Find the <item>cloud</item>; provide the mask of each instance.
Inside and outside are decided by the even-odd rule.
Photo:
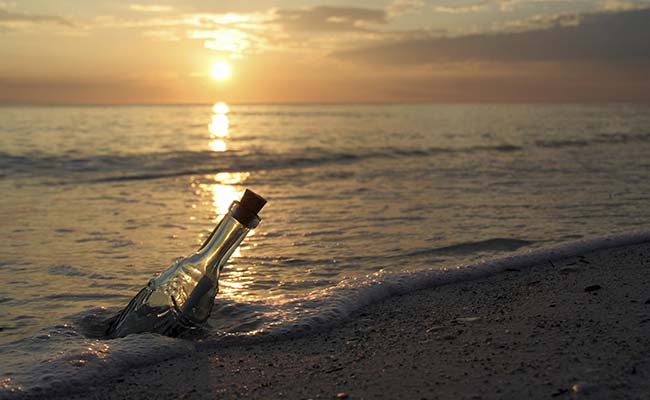
[[[172,11],[174,7],[166,5],[150,5],[134,4],[130,4],[129,9],[140,12],[155,13],[167,12]]]
[[[157,41],[179,41],[180,39],[176,31],[172,30],[159,29],[155,30],[146,30],[141,34],[145,37],[151,38]]]
[[[323,53],[323,49],[335,50],[344,41],[367,39],[372,36],[380,36],[384,34],[377,31],[375,26],[389,23],[387,10],[369,8],[320,6],[316,7],[295,9],[273,9],[260,13],[197,14],[185,19],[191,29],[188,36],[193,39],[204,40],[204,47],[233,58],[237,58],[270,50],[293,51],[299,50],[303,56],[317,52]]]
[[[481,1],[467,4],[457,4],[445,6],[435,6],[431,9],[435,12],[442,13],[466,13],[477,12],[481,11],[494,4],[494,1],[488,0]]]
[[[598,1],[602,2],[601,9],[612,11],[615,10],[629,10],[642,8],[638,2],[645,2],[647,7],[647,0],[464,0],[460,1],[456,0],[447,0],[442,4],[436,5],[431,8],[433,12],[455,14],[473,13],[487,11],[492,11],[513,12],[519,9],[530,7],[534,7],[541,11],[548,11],[555,7],[569,6],[578,7],[587,7],[591,9],[597,8]]]
[[[404,14],[410,13],[422,8],[424,6],[424,2],[421,0],[395,0],[387,6],[386,10],[389,16],[398,16]]]
[[[271,22],[280,26],[287,31],[318,32],[355,31],[367,30],[367,25],[372,24],[387,24],[387,12],[382,9],[376,9],[353,7],[341,7],[319,6],[315,7],[302,9],[285,9],[275,10],[274,17]]]
[[[59,16],[45,15],[29,14],[10,12],[9,11],[0,9],[0,24],[9,23],[36,24],[44,23],[49,24],[53,24],[71,27],[74,25],[67,20]]]
[[[602,3],[602,8],[605,10],[612,11],[629,10],[633,10],[642,9],[648,6],[647,2],[643,3],[625,0],[604,0]]]
[[[548,28],[516,32],[491,33],[442,38],[410,39],[334,53],[334,57],[372,63],[399,64],[429,64],[451,61],[503,62],[516,61],[597,61],[650,60],[650,23],[650,9],[608,13],[588,14],[570,17],[558,15]]]
[[[266,38],[240,29],[220,28],[206,30],[196,30],[192,32],[190,38],[203,40],[205,49],[206,48],[234,58],[240,58],[243,56],[257,53],[268,46]]]
[[[537,14],[526,18],[515,20],[507,21],[501,25],[501,30],[508,30],[512,32],[524,32],[536,30],[544,30],[556,27],[574,27],[580,25],[583,19],[583,16],[578,14],[559,14],[551,15]]]
[[[271,13],[261,13],[239,14],[235,13],[217,14],[197,14],[185,19],[191,29],[188,33],[188,37],[192,39],[203,40],[205,48],[233,58],[240,58],[244,56],[259,53],[269,48],[269,44],[275,28],[267,23],[272,19]]]

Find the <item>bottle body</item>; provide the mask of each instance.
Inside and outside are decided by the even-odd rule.
[[[113,321],[107,331],[108,337],[120,337],[135,333],[151,332],[169,336],[177,336],[188,330],[197,328],[209,318],[218,289],[218,281],[221,270],[229,258],[250,231],[260,222],[255,212],[250,212],[238,202],[234,202],[230,209],[200,249],[189,257],[181,259],[148,283],[131,301]]]
[[[107,333],[111,337],[120,337],[135,333],[151,332],[169,336],[177,336],[183,332],[195,328],[207,320],[211,312],[214,299],[218,291],[218,282],[210,279],[208,287],[204,292],[202,297],[192,309],[192,312],[184,312],[187,299],[202,280],[206,281],[205,275],[198,274],[195,268],[186,259],[182,259],[160,275],[149,282],[131,301],[111,325]]]

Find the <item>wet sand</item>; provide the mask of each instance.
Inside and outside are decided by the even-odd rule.
[[[327,398],[497,399],[528,398],[650,399],[650,243],[597,251],[551,263],[510,270],[485,279],[448,285],[393,298],[365,308],[334,329],[297,339],[215,349],[199,348],[198,354],[132,371],[76,398],[105,399]]]

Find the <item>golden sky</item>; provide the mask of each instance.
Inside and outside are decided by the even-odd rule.
[[[574,101],[650,101],[650,0],[403,0],[346,2],[266,1],[231,2],[198,0],[170,1],[0,0],[0,103],[175,103],[211,103],[219,100],[231,103],[429,102]]]

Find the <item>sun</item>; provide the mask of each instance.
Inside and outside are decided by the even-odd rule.
[[[212,65],[210,70],[212,76],[215,80],[222,81],[229,79],[231,75],[231,68],[229,64],[223,61],[218,61]]]

